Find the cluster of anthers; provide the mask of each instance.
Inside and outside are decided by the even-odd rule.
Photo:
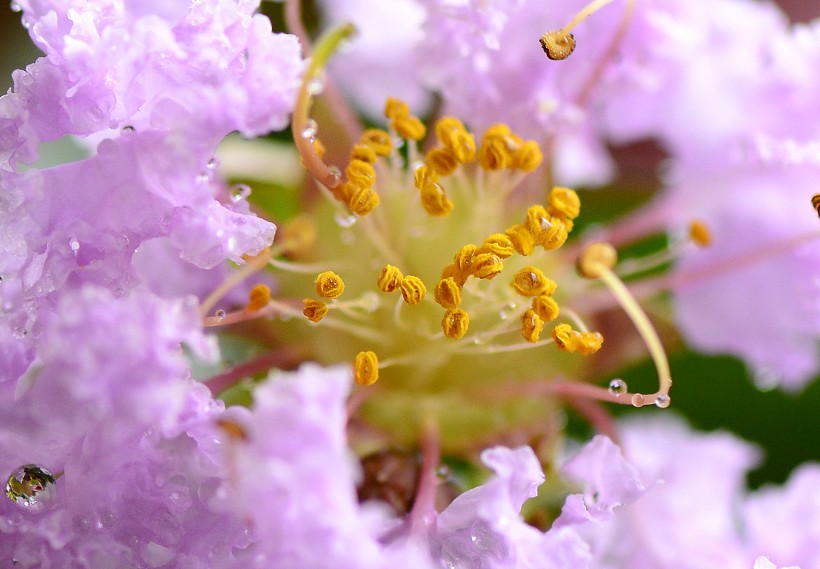
[[[328,33],[315,44],[293,117],[294,140],[305,166],[324,193],[353,221],[360,220],[361,232],[382,262],[371,284],[376,288],[351,301],[339,300],[347,287],[340,273],[321,270],[314,280],[315,296],[302,299],[301,311],[290,301],[272,300],[268,288],[255,287],[248,305],[238,312],[205,318],[206,325],[223,325],[259,316],[304,316],[310,323],[340,329],[377,347],[387,343],[374,314],[387,305],[381,296],[399,292],[401,297],[393,310],[393,321],[417,343],[466,341],[467,348],[439,348],[449,355],[508,352],[554,344],[559,350],[585,355],[595,354],[603,346],[603,334],[589,330],[579,316],[556,300],[557,283],[545,274],[542,252],[553,252],[564,245],[580,212],[580,198],[573,189],[552,187],[543,203],[532,204],[517,224],[493,227],[502,217],[487,211],[503,207],[510,192],[543,163],[538,142],[522,139],[501,123],[489,127],[476,144],[476,137],[455,117],[443,117],[434,124],[435,144],[430,143],[425,125],[401,100],[389,99],[384,107],[389,128],[365,130],[353,145],[344,171],[323,162],[323,147],[317,136],[317,125],[308,116],[317,81],[328,58],[354,30],[348,24]],[[577,273],[586,279],[600,281],[611,293],[636,326],[655,362],[660,388],[653,394],[630,393],[621,380],[613,380],[608,388],[577,382],[555,382],[550,388],[556,393],[629,404],[668,406],[671,377],[665,352],[651,323],[614,270],[618,258],[614,248],[605,243],[587,244],[577,257]],[[396,237],[396,231],[412,234],[413,228],[393,228],[416,215],[404,204],[382,212],[385,203],[390,203],[405,180],[417,190],[421,208],[429,216],[426,228],[443,232],[436,219],[454,215],[453,224],[472,224],[469,231],[454,230],[455,240],[490,227],[480,244],[469,243],[460,247],[435,278],[428,273],[404,274],[402,265],[420,267],[418,258],[395,246],[395,240],[406,244],[409,236]],[[315,228],[300,217],[281,228],[275,246],[252,259],[202,305],[205,316],[227,289],[265,265],[308,273],[314,265],[296,266],[276,259],[277,255],[308,248],[315,239]],[[352,363],[356,383],[365,387],[378,382],[380,370],[418,360],[418,352],[406,351],[380,362],[375,350],[360,351]],[[563,42],[573,41],[569,29],[610,0],[592,3],[565,28],[547,35]],[[427,298],[428,287],[433,290],[433,299],[443,311],[438,334],[428,325],[431,305]],[[501,341],[511,329],[508,314],[520,314],[519,341]],[[704,245],[709,239],[706,228],[695,225],[690,240]],[[414,307],[413,325],[404,326],[401,306]],[[407,343],[402,336],[385,349],[396,352]],[[453,214],[462,204],[474,206],[467,216]],[[368,266],[357,269],[357,277],[369,271],[375,260],[369,255]],[[553,323],[548,339],[541,337],[547,323]],[[504,271],[509,276],[504,285],[496,284]],[[362,322],[370,317],[371,328]],[[339,317],[328,316],[338,309]],[[427,150],[421,155],[420,142]],[[491,184],[494,196],[486,191]],[[476,223],[479,218],[491,223]]]

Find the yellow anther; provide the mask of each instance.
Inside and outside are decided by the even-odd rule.
[[[400,287],[402,295],[406,303],[410,305],[415,305],[420,303],[424,298],[426,294],[426,287],[421,279],[412,275],[408,275],[401,282]]]
[[[450,214],[454,206],[441,186],[436,183],[425,185],[421,190],[421,199],[423,207],[428,214],[435,216],[445,216]]]
[[[812,198],[812,204],[813,208],[817,211],[819,217],[820,215],[820,194],[814,194]]]
[[[574,190],[563,187],[554,187],[549,194],[547,200],[549,212],[553,215],[570,219],[575,219],[580,214],[580,198]]]
[[[245,308],[246,311],[256,311],[263,308],[269,304],[271,297],[271,292],[268,286],[261,284],[257,284],[249,291],[249,301]]]
[[[428,152],[425,158],[426,165],[439,175],[443,176],[447,176],[453,173],[460,164],[454,152],[447,148],[435,148]]]
[[[360,188],[369,188],[374,185],[376,177],[375,169],[371,164],[362,160],[352,159],[345,170],[345,175],[350,183]]]
[[[522,335],[526,341],[533,343],[538,342],[539,338],[544,326],[544,322],[534,310],[528,309],[522,316]]]
[[[560,324],[554,327],[551,334],[556,346],[563,351],[574,352],[578,349],[578,345],[580,340],[580,334],[572,329],[569,324]]]
[[[391,125],[398,135],[408,140],[418,141],[424,137],[426,133],[426,128],[420,119],[414,116],[409,116],[392,121]]]
[[[397,267],[387,264],[382,270],[378,279],[377,285],[380,291],[389,293],[394,291],[401,286],[404,277],[401,271]]]
[[[409,107],[405,101],[391,97],[386,100],[384,113],[387,118],[391,120],[395,120],[409,116],[410,112]]]
[[[712,241],[711,233],[708,227],[702,222],[698,220],[695,220],[690,223],[689,230],[689,237],[694,244],[700,247],[707,247],[711,245]]]
[[[513,155],[511,167],[526,172],[531,172],[539,167],[543,159],[543,155],[537,142],[530,140],[520,145]]]
[[[334,299],[339,297],[344,292],[345,286],[344,282],[341,277],[332,271],[326,271],[319,274],[314,282],[316,292],[320,297]]]
[[[349,210],[354,213],[361,216],[368,214],[379,205],[380,201],[379,195],[370,188],[368,186],[363,188],[357,188],[353,195],[349,198],[348,205]]]
[[[489,136],[485,135],[478,150],[477,159],[480,166],[487,171],[492,171],[506,168],[512,163],[512,157],[506,139],[499,136]]]
[[[311,251],[316,242],[317,232],[315,223],[312,217],[306,214],[299,214],[290,220],[281,227],[277,235],[282,253],[287,256],[293,258],[303,257]]]
[[[512,242],[508,236],[503,234],[498,233],[489,236],[484,242],[480,250],[492,253],[501,259],[505,259],[510,257],[516,252]]]
[[[571,55],[575,48],[576,42],[573,34],[567,34],[559,30],[546,33],[540,37],[540,43],[545,53],[550,60],[562,60],[567,58]]]
[[[464,246],[455,254],[453,259],[457,272],[457,282],[463,283],[473,272],[474,266],[473,261],[478,249],[475,244],[469,244]]]
[[[539,205],[533,205],[527,209],[527,218],[526,225],[536,242],[540,244],[552,237],[556,230],[552,222],[552,218],[543,206]]]
[[[552,230],[543,241],[539,242],[546,250],[554,250],[561,247],[566,241],[568,237],[569,224],[573,223],[569,220],[566,220],[555,217],[551,217]]]
[[[374,352],[370,351],[364,351],[358,353],[354,361],[354,380],[358,385],[367,386],[373,385],[377,381],[379,376],[378,371],[378,358]]]
[[[445,336],[452,339],[461,339],[466,333],[469,326],[469,315],[465,310],[458,308],[452,308],[447,310],[442,320],[442,328]]]
[[[472,260],[472,276],[480,279],[484,279],[488,280],[493,278],[499,274],[503,269],[503,264],[500,258],[496,255],[492,253],[487,253],[477,252]]]
[[[311,322],[318,323],[326,315],[329,309],[327,305],[322,301],[309,298],[305,298],[303,301],[303,313]]]
[[[438,120],[435,125],[435,133],[441,144],[447,147],[452,148],[451,144],[453,135],[458,132],[466,132],[466,129],[463,123],[457,118],[450,116],[445,116]]]
[[[604,242],[596,242],[588,245],[582,252],[577,262],[578,273],[587,278],[594,279],[600,278],[603,272],[613,268],[617,262],[617,252],[613,246]]]
[[[426,165],[422,165],[415,170],[414,175],[414,182],[417,189],[422,190],[426,185],[434,184],[439,180],[439,176],[432,167]]]
[[[509,227],[505,232],[506,235],[510,240],[516,252],[524,256],[527,256],[533,253],[535,245],[535,238],[528,228],[528,227],[522,224]]]
[[[466,164],[474,161],[476,157],[476,145],[474,136],[466,131],[457,131],[452,136],[450,141],[447,146],[454,154],[459,163]]]
[[[361,143],[372,148],[377,155],[384,157],[390,155],[392,148],[392,141],[389,133],[381,129],[368,129],[360,136],[360,143]]]
[[[602,346],[604,339],[603,335],[598,332],[581,332],[578,337],[577,348],[578,353],[585,356],[596,353]]]
[[[530,296],[551,295],[557,287],[556,283],[545,276],[541,270],[533,266],[526,266],[517,272],[512,283],[513,288],[522,296]]]
[[[435,301],[445,309],[453,309],[457,307],[461,304],[461,290],[453,277],[447,277],[438,282],[435,289]]]
[[[532,304],[532,309],[544,322],[549,322],[557,318],[560,312],[559,305],[551,296],[544,294],[534,297]]]
[[[351,160],[358,160],[372,165],[377,161],[377,154],[371,147],[364,144],[355,144],[351,151]]]

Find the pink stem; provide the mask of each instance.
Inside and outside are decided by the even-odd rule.
[[[218,396],[223,391],[235,385],[241,380],[251,376],[258,372],[270,369],[274,367],[281,367],[294,364],[300,360],[292,350],[288,349],[279,349],[267,353],[255,359],[233,367],[203,382],[209,389],[214,397]]]
[[[422,461],[419,479],[418,489],[413,507],[410,514],[411,534],[415,537],[423,539],[429,528],[434,522],[436,513],[435,504],[438,482],[436,471],[440,462],[440,441],[438,424],[432,417],[428,417],[422,425],[421,440]]]

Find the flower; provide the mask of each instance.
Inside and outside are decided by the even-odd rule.
[[[201,335],[196,307],[192,302],[162,301],[137,293],[115,300],[106,290],[90,286],[62,297],[54,313],[43,319],[37,359],[3,402],[0,440],[2,472],[45,468],[53,477],[43,490],[20,490],[19,498],[0,503],[2,542],[0,557],[26,567],[47,559],[55,565],[92,566],[127,564],[163,565],[171,559],[185,559],[194,566],[207,566],[215,556],[231,556],[231,550],[247,545],[246,526],[238,519],[212,507],[224,471],[222,449],[224,439],[214,425],[223,405],[212,400],[206,388],[192,379],[179,342],[207,360],[216,357],[213,343]],[[65,342],[66,338],[83,339],[79,342]]]

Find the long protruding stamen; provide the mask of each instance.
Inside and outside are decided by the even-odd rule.
[[[331,189],[337,187],[341,182],[341,176],[339,172],[327,166],[319,156],[314,146],[309,125],[309,113],[312,97],[311,86],[315,81],[319,80],[319,76],[331,55],[336,52],[341,44],[355,33],[355,27],[349,22],[329,31],[318,40],[314,47],[310,63],[305,72],[293,115],[292,126],[294,141],[298,151],[305,165],[312,175],[324,186]]]
[[[568,24],[561,28],[560,33],[565,35],[571,33],[572,30],[585,19],[594,13],[612,2],[614,0],[594,0],[588,4],[577,13]]]
[[[556,60],[563,60],[570,56],[574,50],[575,46],[575,40],[571,32],[578,24],[589,16],[612,2],[614,0],[594,0],[583,8],[571,19],[569,23],[559,30],[546,32],[540,39],[542,47],[549,59]]]
[[[659,391],[653,395],[634,394],[631,399],[632,404],[638,407],[647,404],[654,403],[662,407],[668,406],[669,400],[668,394],[672,384],[671,373],[666,355],[657,333],[645,313],[624,284],[612,270],[617,260],[617,254],[611,245],[604,243],[593,243],[583,251],[578,263],[579,272],[585,277],[600,280],[606,285],[635,325],[649,351],[657,370],[659,381]]]

